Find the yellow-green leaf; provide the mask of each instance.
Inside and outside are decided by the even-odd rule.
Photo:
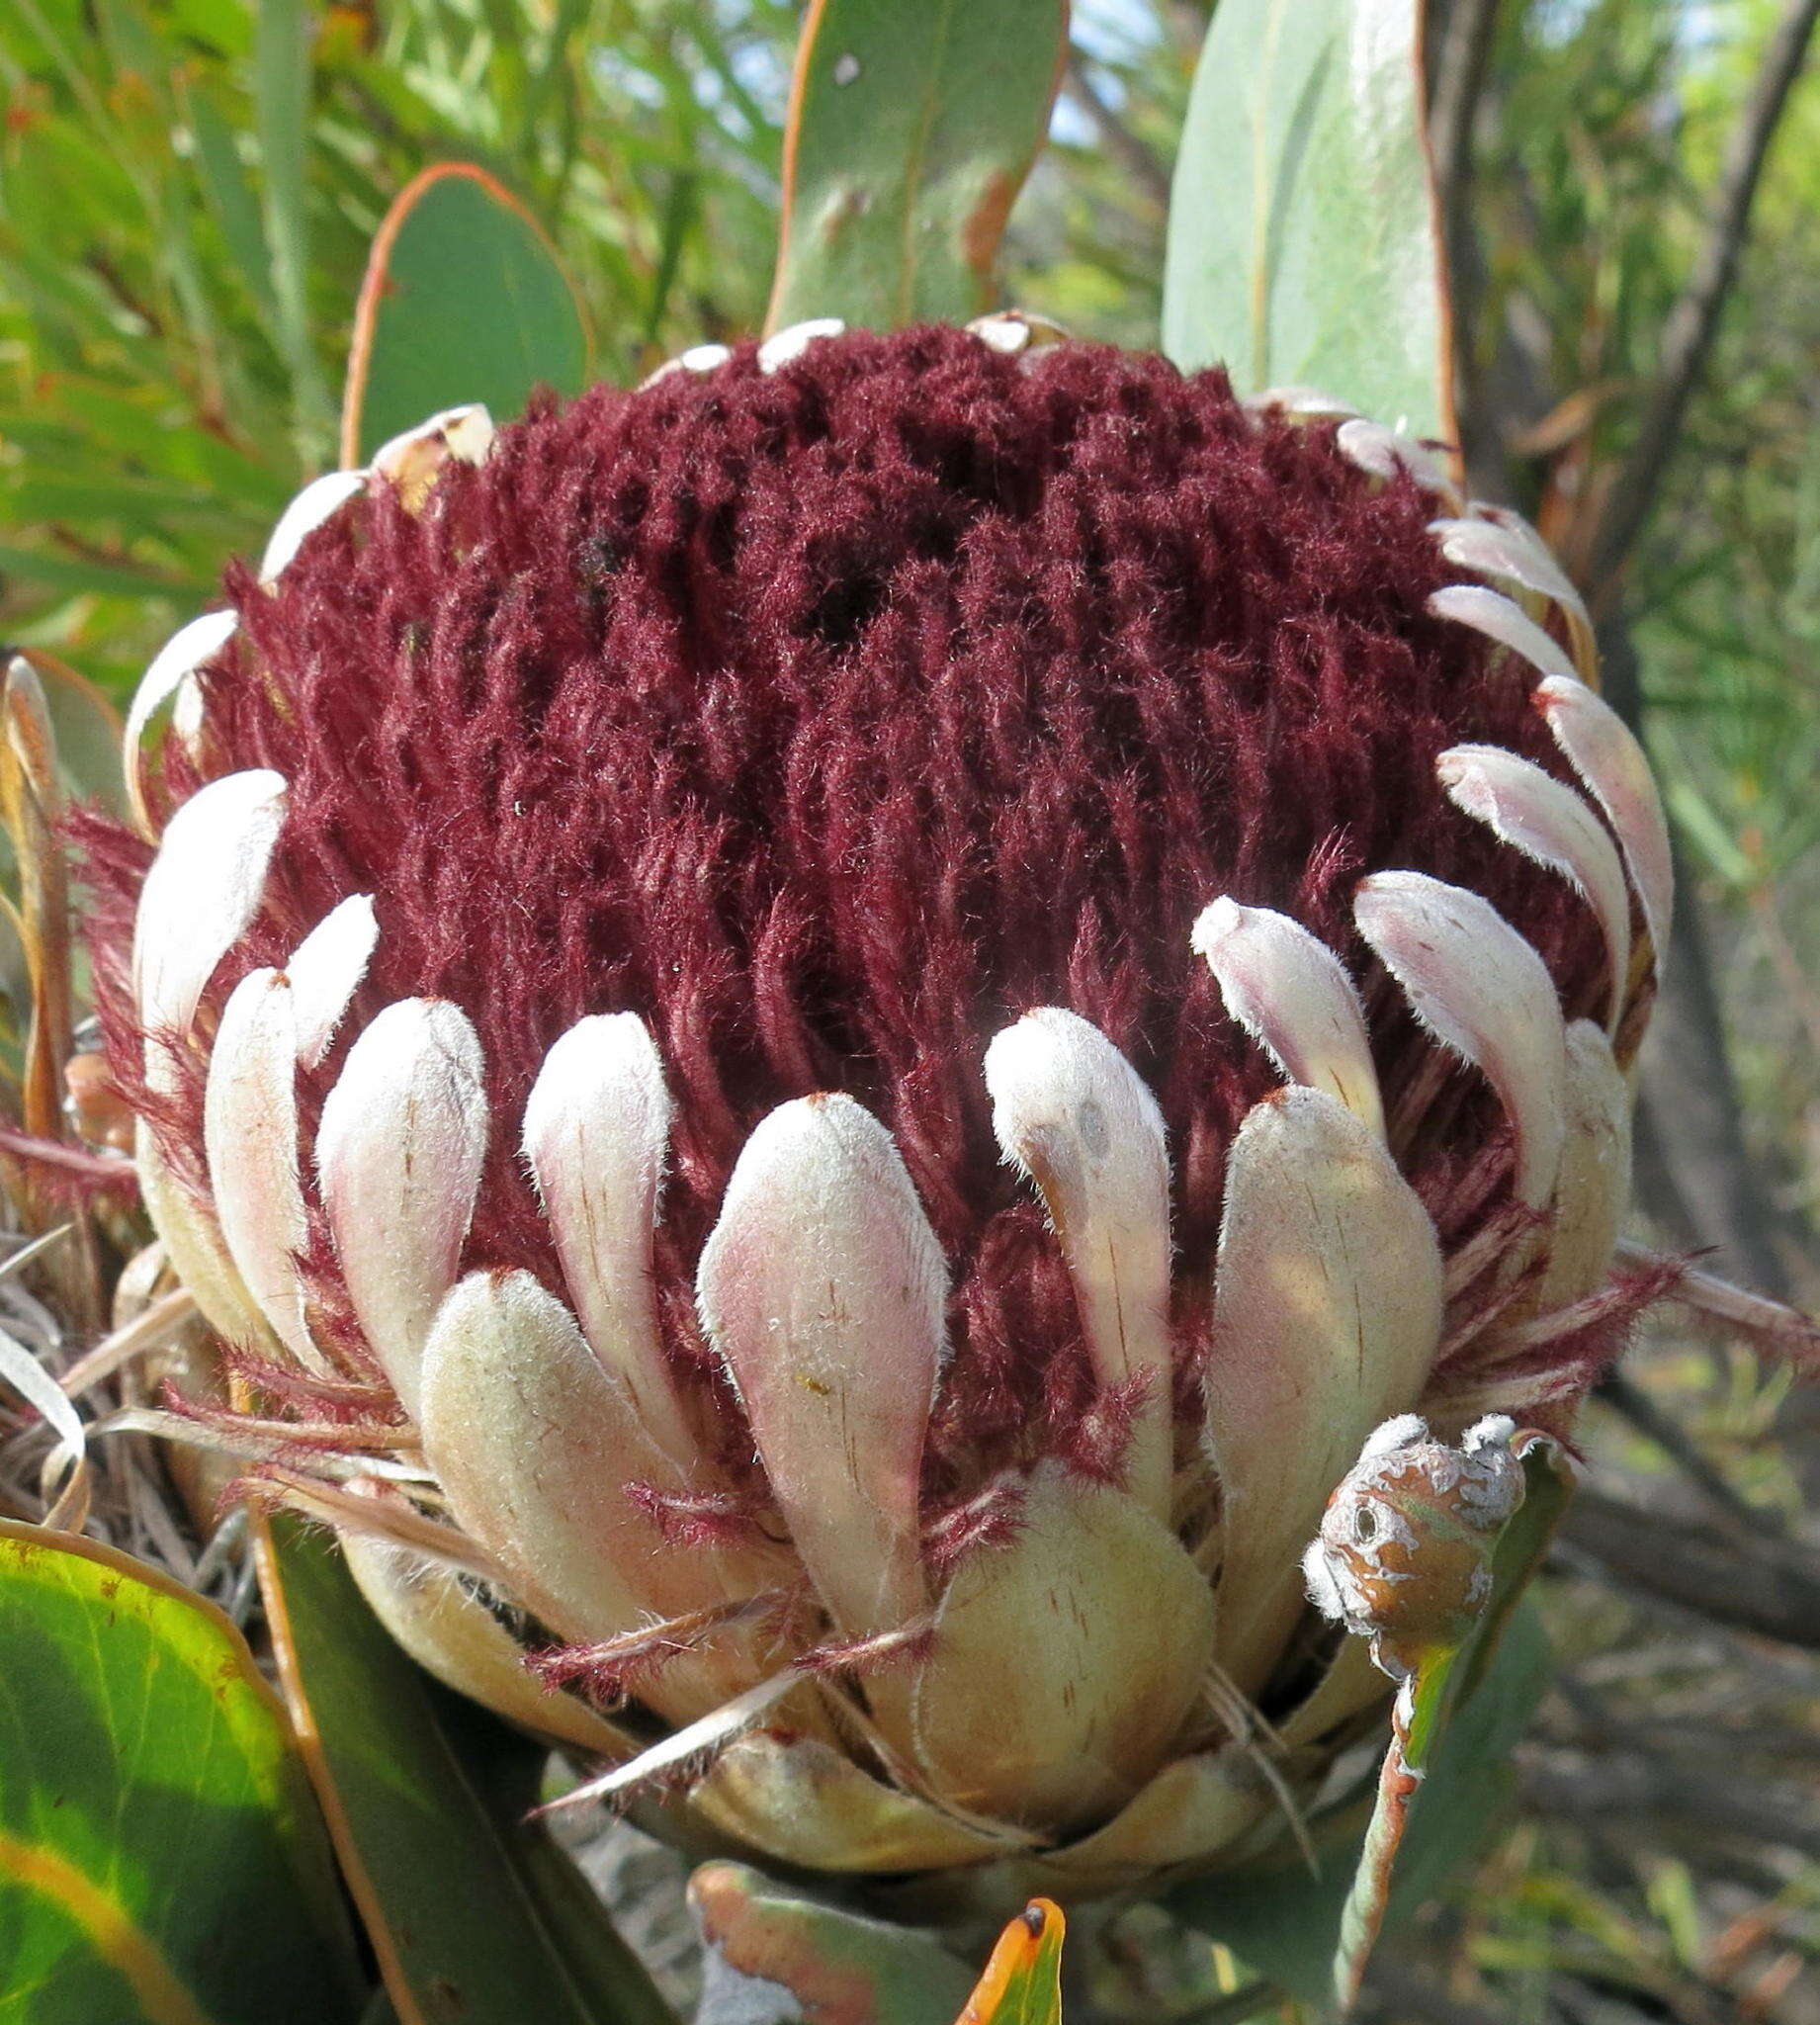
[[[1067,47],[1067,0],[817,0],[799,45],[786,141],[783,236],[768,321],[772,329],[823,315],[886,330],[923,319],[962,321],[990,307],[992,265],[1009,209],[1043,141]]]
[[[156,1571],[89,1540],[0,1523],[0,2017],[30,2025],[352,2025],[364,1999],[326,1839],[277,1701],[263,1682],[239,1633],[217,1610]]]

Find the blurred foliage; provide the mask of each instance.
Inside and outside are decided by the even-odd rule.
[[[1693,404],[1629,582],[1653,746],[1689,860],[1712,898],[1732,1039],[1744,1078],[1747,1128],[1767,1165],[1786,1177],[1790,1208],[1820,1209],[1820,79],[1810,71],[1797,85],[1772,157],[1712,367]],[[1776,8],[1759,0],[1696,8],[1602,4],[1508,10],[1493,69],[1501,80],[1496,117],[1482,126],[1478,212],[1489,279],[1481,329],[1508,445],[1546,530],[1572,559],[1632,429],[1670,303],[1691,259],[1720,154]]]
[[[776,0],[641,5],[632,0],[414,0],[410,6],[309,6],[287,0],[10,0],[0,15],[0,608],[10,638],[68,650],[98,678],[124,690],[150,646],[205,593],[225,551],[255,545],[301,477],[332,462],[337,389],[366,249],[392,197],[428,161],[476,161],[519,195],[557,238],[595,323],[601,374],[628,378],[678,344],[758,324],[774,248],[781,120],[797,10]]]

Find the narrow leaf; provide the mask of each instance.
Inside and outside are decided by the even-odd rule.
[[[418,1671],[374,1619],[330,1541],[277,1519],[259,1541],[262,1588],[291,1716],[400,2025],[674,2025],[667,2008],[592,1897],[550,1885],[568,1863],[524,1817],[537,1801],[545,1752]]]
[[[255,11],[254,91],[257,128],[264,169],[264,219],[271,259],[271,286],[277,322],[276,339],[292,378],[295,411],[305,450],[313,461],[328,423],[328,398],[314,347],[307,292],[309,252],[306,219],[306,176],[312,73],[313,9],[301,0],[263,0]]]
[[[924,319],[963,320],[991,307],[992,263],[1012,204],[1044,138],[1067,48],[1067,0],[935,0],[915,8],[895,0],[817,0],[799,45],[786,139],[784,220],[768,329],[827,315],[883,330]]]
[[[423,171],[394,201],[374,242],[358,306],[342,417],[342,463],[357,467],[379,446],[440,410],[479,402],[501,419],[517,415],[534,388],[544,383],[565,396],[580,392],[590,373],[591,337],[578,300],[550,240],[528,211],[495,179],[473,165],[453,163]]]
[[[1399,1695],[1375,1804],[1356,1870],[1342,1915],[1334,1965],[1335,1992],[1343,2010],[1357,1999],[1367,1962],[1389,1908],[1393,1872],[1417,1809],[1426,1804],[1427,1775],[1460,1710],[1483,1682],[1502,1636],[1563,1515],[1575,1483],[1573,1465],[1553,1439],[1530,1430],[1515,1438],[1511,1449],[1523,1462],[1524,1500],[1500,1534],[1492,1564],[1493,1587],[1484,1612],[1460,1645],[1438,1651],[1419,1666]]]
[[[72,1050],[71,958],[67,871],[60,829],[62,813],[57,771],[56,744],[44,690],[30,660],[15,655],[0,677],[0,820],[13,848],[18,921],[30,977],[31,1016],[17,1099],[25,1130],[41,1137],[62,1138],[63,1067]]]
[[[1190,101],[1171,195],[1163,316],[1164,349],[1184,371],[1224,363],[1242,396],[1291,385],[1318,389],[1415,437],[1453,438],[1443,273],[1422,123],[1418,0],[1223,0],[1206,39]]]
[[[208,596],[213,588],[206,574],[192,577],[167,575],[150,569],[141,570],[128,565],[102,564],[0,544],[0,582],[12,576],[55,591],[138,600],[154,597],[198,601]]]
[[[197,171],[251,301],[273,328],[277,326],[279,311],[272,279],[272,257],[259,207],[236,151],[234,133],[208,85],[192,75],[180,74],[177,82],[195,138]]]

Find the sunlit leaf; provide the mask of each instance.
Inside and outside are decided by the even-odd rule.
[[[912,7],[896,0],[817,0],[799,45],[787,140],[783,235],[768,321],[772,328],[825,315],[884,330],[923,319],[964,320],[989,307],[993,261],[1007,215],[1044,137],[1067,44],[1067,0],[934,0]]]
[[[444,408],[481,401],[501,420],[518,414],[533,388],[543,383],[567,396],[580,391],[589,373],[590,338],[577,298],[552,246],[528,212],[493,178],[469,165],[449,164],[425,172],[398,197],[375,241],[361,297],[343,410],[343,463],[354,466],[380,444]]]
[[[401,2025],[675,2025],[669,2011],[566,1858],[526,1815],[537,1802],[546,1752],[419,1671],[375,1620],[330,1541],[281,1518],[260,1541],[261,1573],[285,1693],[342,1863]]]
[[[363,1993],[321,1825],[279,1709],[237,1631],[219,1613],[153,1569],[90,1541],[0,1522],[0,2016],[30,2025],[340,2025],[359,2016]]]
[[[1006,1927],[957,2025],[1061,2025],[1061,1963],[1066,1924],[1061,1908],[1049,1899],[1036,1898]]]
[[[1420,0],[1222,0],[1205,41],[1184,129],[1171,196],[1163,316],[1164,349],[1184,370],[1223,363],[1241,396],[1287,384],[1316,388],[1416,436],[1451,439],[1453,432],[1441,259],[1422,131],[1422,87],[1418,59]]]

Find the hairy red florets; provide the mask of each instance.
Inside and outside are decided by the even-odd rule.
[[[933,1452],[1043,1443],[1083,1414],[1092,1390],[1068,1275],[1039,1207],[1000,1161],[980,1067],[987,1038],[1028,1007],[1064,1004],[1101,1027],[1156,1090],[1170,1133],[1177,1242],[1204,1259],[1216,1234],[1225,1148],[1244,1110],[1277,1081],[1189,948],[1189,924],[1217,894],[1291,913],[1343,954],[1363,981],[1391,1118],[1433,1057],[1352,929],[1351,891],[1369,870],[1413,867],[1484,893],[1548,961],[1570,1015],[1594,1010],[1603,957],[1584,903],[1447,802],[1434,758],[1462,740],[1502,745],[1567,778],[1517,666],[1495,667],[1480,635],[1424,611],[1430,593],[1460,576],[1425,531],[1436,508],[1408,479],[1380,487],[1336,452],[1332,429],[1246,413],[1221,377],[1084,344],[1012,360],[959,331],[931,328],[819,344],[773,375],[745,348],[714,374],[534,405],[478,469],[453,463],[421,514],[383,487],[310,537],[274,591],[229,572],[241,635],[206,677],[206,727],[194,760],[170,744],[168,795],[231,768],[275,767],[291,786],[262,924],[215,979],[213,1002],[356,891],[375,896],[382,935],[360,1010],[412,994],[456,999],[485,1048],[495,1127],[469,1263],[527,1266],[557,1283],[547,1232],[516,1155],[518,1117],[545,1050],[579,1015],[630,1009],[651,1023],[679,1108],[657,1248],[670,1352],[700,1363],[691,1274],[742,1138],[771,1105],[817,1089],[850,1092],[890,1125],[952,1267],[952,1355]],[[1498,1111],[1463,1075],[1401,1135],[1406,1167],[1444,1225],[1467,1188],[1480,1213],[1502,1185]],[[123,832],[87,823],[105,969],[115,974],[145,851]],[[116,1073],[135,1087],[136,1039],[113,990]],[[341,1058],[337,1049],[305,1089],[305,1132]],[[1180,1288],[1184,1329],[1205,1289]]]

